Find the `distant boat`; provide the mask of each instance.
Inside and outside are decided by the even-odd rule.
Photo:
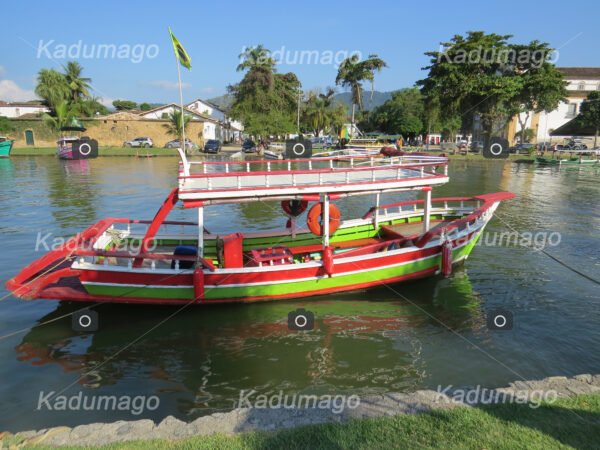
[[[98,145],[97,140],[74,137],[62,137],[57,142],[57,155],[60,159],[71,160],[89,159],[98,157]]]
[[[77,137],[73,136],[69,137],[63,136],[57,142],[57,155],[60,159],[71,160],[76,160],[96,158],[98,157],[98,142],[95,140],[88,137]],[[67,126],[61,127],[60,131],[74,131],[80,133],[86,131],[86,129],[79,120],[73,117]]]
[[[536,157],[536,163],[540,165],[595,165],[600,164],[600,150],[561,150],[559,153],[558,158]],[[562,155],[566,153],[566,158]]]
[[[14,140],[9,140],[5,137],[0,137],[0,157],[5,158],[9,157],[12,149],[13,144]]]

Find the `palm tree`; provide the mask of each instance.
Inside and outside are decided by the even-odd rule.
[[[358,55],[355,54],[345,59],[340,65],[336,79],[336,84],[351,89],[352,107],[352,123],[354,126],[355,106],[356,104],[362,112],[363,109],[362,82],[366,80],[371,82],[371,90],[373,93],[374,85],[374,77],[375,71],[379,71],[388,65],[384,61],[375,54],[369,55],[367,59],[361,61]]]
[[[56,106],[62,101],[69,99],[70,93],[65,75],[53,69],[42,69],[38,72],[37,85],[35,89],[35,93],[44,100],[44,101],[51,109],[55,110]]]
[[[89,92],[91,79],[81,76],[83,69],[79,63],[75,61],[70,61],[65,68],[65,78],[71,95],[71,99],[75,102],[82,97],[89,97]]]
[[[61,100],[54,108],[54,115],[44,113],[43,118],[44,123],[56,132],[60,133],[61,129],[69,124],[75,116],[73,110],[69,106],[66,100]]]
[[[190,115],[182,114],[182,110],[176,109],[167,115],[168,122],[162,126],[167,130],[167,133],[178,137],[181,143],[184,127],[188,128],[187,127],[191,119]]]
[[[253,69],[274,70],[275,62],[270,55],[270,51],[261,44],[255,47],[247,47],[239,56],[241,61],[236,70],[241,71],[248,69],[251,70]]]
[[[314,91],[309,92],[307,101],[306,101],[303,113],[303,120],[306,126],[318,137],[320,132],[332,128],[336,128],[342,124],[345,117],[345,108],[340,104],[336,104],[334,99],[335,91],[333,88],[329,88],[325,93],[321,93]]]

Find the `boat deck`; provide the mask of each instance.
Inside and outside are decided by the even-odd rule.
[[[179,181],[179,198],[188,203],[195,201],[273,197],[328,193],[342,193],[407,189],[447,183],[447,158],[423,156],[384,158],[367,158],[350,156],[299,160],[228,162],[191,162],[191,168],[200,168],[199,172],[189,171],[189,175],[180,172]]]

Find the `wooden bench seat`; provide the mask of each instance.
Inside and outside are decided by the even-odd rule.
[[[341,242],[332,243],[330,244],[333,249],[341,249],[357,247],[373,244],[381,242],[381,239],[377,238],[366,238],[362,239],[359,239]],[[298,254],[320,252],[323,248],[322,244],[315,244],[311,245],[289,247],[289,249],[294,255]]]

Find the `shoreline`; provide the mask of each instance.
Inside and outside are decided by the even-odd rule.
[[[157,148],[156,147],[139,149],[135,148],[107,147],[99,147],[99,157],[138,157],[142,158],[153,157],[179,157],[178,152],[173,149]],[[33,156],[55,156],[56,152],[56,147],[34,147],[32,148],[22,147],[12,149],[10,157]],[[447,154],[450,160],[478,161],[489,160],[480,154],[458,154]],[[534,162],[534,156],[511,154],[508,158],[496,160],[492,159],[489,161],[514,162]],[[225,155],[241,151],[239,146],[224,146],[219,155]],[[207,154],[200,152],[195,152],[192,156],[195,158],[205,158]],[[432,149],[427,152],[436,157],[441,151],[440,149]]]
[[[232,436],[250,432],[273,432],[311,425],[344,424],[371,419],[448,411],[457,408],[470,408],[503,406],[479,401],[457,401],[456,392],[470,389],[464,386],[447,391],[420,390],[412,393],[393,393],[363,397],[356,408],[345,410],[337,414],[330,409],[305,408],[301,409],[237,408],[225,413],[218,413],[198,418],[188,424],[170,415],[156,425],[152,420],[120,421],[112,423],[94,423],[72,427],[60,427],[11,433],[0,433],[0,445],[4,438],[19,442],[19,445],[90,446],[117,444],[133,441],[164,440],[169,441],[221,434]],[[588,395],[600,395],[600,375],[583,374],[572,377],[556,376],[538,380],[513,382],[508,386],[487,390],[497,395],[517,397],[523,394],[532,399],[535,392],[554,392],[559,400]],[[531,411],[537,411],[530,402]],[[541,405],[552,405],[551,401]]]

